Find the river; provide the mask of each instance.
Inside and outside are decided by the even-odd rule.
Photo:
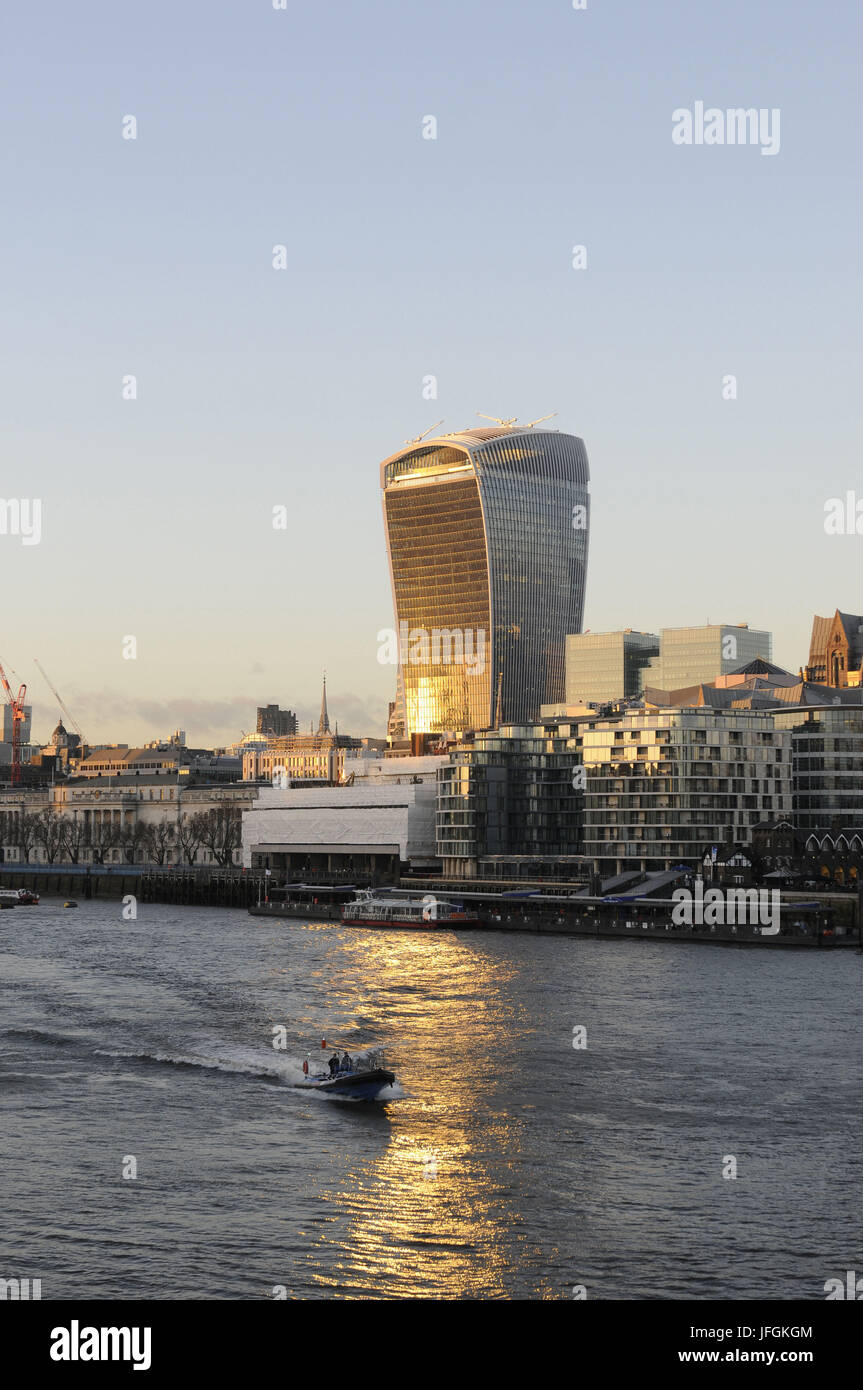
[[[354,1298],[823,1299],[825,1281],[858,1266],[863,1062],[860,1021],[863,956],[479,932],[385,932],[254,918],[241,911],[139,904],[137,919],[123,920],[120,903],[84,903],[75,911],[45,899],[39,906],[0,912],[0,1277],[42,1279],[42,1297],[141,1299]],[[386,1108],[326,1098],[298,1088],[307,1049],[318,1063],[322,1035],[351,1049],[381,1043],[400,1085]]]

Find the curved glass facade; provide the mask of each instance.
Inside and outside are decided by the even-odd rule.
[[[582,440],[556,432],[503,428],[474,430],[430,441],[398,453],[382,465],[385,521],[396,617],[401,637],[402,670],[408,733],[494,726],[497,712],[506,723],[532,721],[542,703],[564,700],[565,635],[581,631],[589,530],[588,460]]]

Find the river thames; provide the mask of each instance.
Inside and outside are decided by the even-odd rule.
[[[861,999],[863,956],[854,952],[780,951],[478,932],[385,932],[254,918],[241,911],[140,904],[137,920],[123,921],[120,903],[82,903],[77,912],[45,899],[39,906],[0,912],[0,1165],[4,1214],[0,1239],[0,1277],[42,1279],[42,1298],[182,1299],[353,1298],[824,1299],[824,1282],[860,1266],[859,1195],[863,1183]],[[381,1043],[400,1086],[386,1108],[321,1097],[297,1088],[307,1049],[317,1064],[322,1035],[352,1049]]]

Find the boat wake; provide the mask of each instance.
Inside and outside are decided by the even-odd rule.
[[[97,1049],[97,1054],[115,1060],[158,1066],[167,1066],[184,1069],[203,1069],[266,1080],[282,1085],[301,1085],[303,1078],[301,1063],[290,1059],[264,1058],[253,1048],[218,1046],[199,1051],[180,1052],[142,1049]]]
[[[254,1048],[220,1043],[203,1043],[187,1051],[135,1048],[96,1049],[96,1054],[119,1063],[124,1062],[142,1066],[211,1071],[245,1077],[296,1090],[328,1100],[337,1099],[354,1103],[357,1098],[318,1091],[303,1073],[301,1059],[282,1055],[266,1056]],[[396,1081],[390,1093],[390,1098],[397,1099],[404,1094]]]
[[[0,1030],[0,1038],[16,1041],[40,1043],[60,1047],[68,1047],[81,1046],[81,1039],[77,1038],[54,1031],[32,1027],[25,1027],[19,1028],[13,1027]]]

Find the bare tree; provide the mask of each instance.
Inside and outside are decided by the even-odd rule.
[[[38,816],[27,812],[10,812],[8,816],[8,825],[5,837],[12,846],[20,850],[21,858],[25,861],[29,861],[31,851],[37,840]]]
[[[102,817],[91,826],[89,841],[93,854],[93,862],[104,865],[106,852],[117,845],[118,835],[118,829],[109,818]]]
[[[242,821],[240,809],[233,805],[223,803],[209,811],[201,814],[201,838],[204,845],[210,852],[219,865],[226,866],[233,863],[233,853],[241,845],[241,831]]]
[[[180,849],[187,864],[192,865],[202,844],[204,828],[203,819],[200,813],[190,815],[184,813],[178,823],[176,833]]]
[[[124,825],[120,830],[116,841],[123,850],[124,859],[130,864],[134,863],[137,852],[145,842],[146,836],[145,826],[139,821],[135,820],[132,824]]]
[[[44,850],[47,861],[53,864],[62,847],[63,841],[61,820],[51,808],[44,808],[35,818],[36,823],[35,834],[36,840]]]
[[[155,824],[145,825],[143,842],[151,861],[163,866],[170,856],[176,843],[177,837],[176,826],[166,818]]]
[[[60,819],[62,844],[71,863],[76,864],[80,862],[81,852],[86,842],[86,832],[83,817],[71,817],[65,816]]]

